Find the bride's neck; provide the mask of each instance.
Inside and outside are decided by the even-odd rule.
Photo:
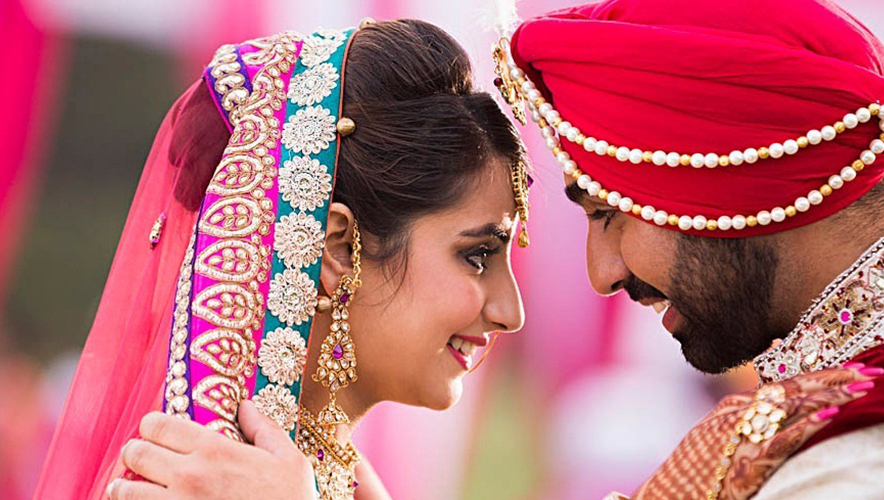
[[[330,390],[319,383],[312,380],[312,376],[317,370],[321,344],[328,333],[331,325],[331,319],[329,314],[317,314],[313,320],[313,332],[309,343],[306,367],[302,381],[301,398],[301,403],[315,415],[329,403]],[[336,399],[337,403],[347,414],[350,420],[349,426],[339,426],[339,439],[344,438],[349,439],[349,435],[341,436],[341,431],[350,434],[367,411],[378,402],[372,395],[364,380],[360,379],[337,392]]]

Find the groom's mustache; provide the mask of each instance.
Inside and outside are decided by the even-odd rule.
[[[659,290],[634,276],[635,275],[631,275],[624,284],[623,288],[627,293],[632,301],[638,302],[643,299],[650,298],[656,298],[668,300],[668,297]]]

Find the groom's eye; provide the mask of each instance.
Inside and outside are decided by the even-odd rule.
[[[595,211],[587,213],[587,216],[590,221],[595,221],[604,220],[605,222],[604,228],[606,229],[615,215],[616,215],[617,211],[613,210],[595,210]]]

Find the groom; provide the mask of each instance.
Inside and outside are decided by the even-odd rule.
[[[587,271],[594,289],[603,296],[625,291],[633,301],[666,309],[662,322],[678,342],[687,361],[701,371],[718,374],[752,360],[762,382],[788,382],[795,376],[854,361],[884,367],[884,157],[884,115],[878,101],[884,98],[884,47],[864,26],[834,5],[822,0],[665,1],[653,0],[609,0],[554,12],[523,23],[512,36],[511,51],[515,61],[496,83],[519,91],[509,102],[518,108],[521,96],[565,174],[566,196],[585,210],[590,220],[587,242]],[[884,379],[867,396],[846,406],[766,483],[755,498],[884,498],[884,386]]]

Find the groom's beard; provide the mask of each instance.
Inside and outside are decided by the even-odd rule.
[[[645,298],[665,298],[682,313],[683,319],[673,336],[680,342],[683,354],[687,361],[698,370],[709,373],[720,373],[743,364],[769,348],[774,339],[782,337],[784,332],[775,332],[769,325],[772,295],[778,259],[776,251],[766,244],[748,239],[703,238],[685,235],[679,239],[675,262],[670,273],[670,295],[666,295],[650,285],[634,277],[623,286],[633,300]]]

